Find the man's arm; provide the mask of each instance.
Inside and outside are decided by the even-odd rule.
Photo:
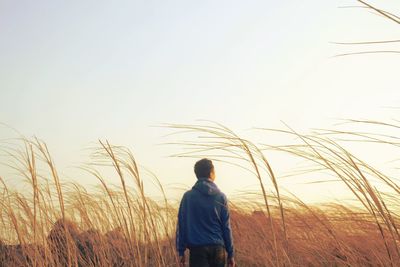
[[[180,257],[184,256],[184,252],[185,252],[186,247],[185,228],[184,230],[185,225],[184,221],[185,217],[185,210],[186,206],[185,199],[185,195],[184,195],[181,201],[178,213],[178,217],[176,233],[176,246],[178,253]]]
[[[225,245],[226,250],[228,254],[228,259],[232,259],[234,255],[234,250],[232,232],[230,222],[230,216],[227,199],[225,195],[223,195],[223,204],[221,208],[221,219],[222,225],[223,237]]]

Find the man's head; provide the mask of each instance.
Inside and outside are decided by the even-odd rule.
[[[194,170],[195,173],[197,178],[209,178],[214,181],[215,179],[215,174],[214,167],[212,161],[206,158],[203,158],[195,163]]]

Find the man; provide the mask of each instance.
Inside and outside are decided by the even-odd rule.
[[[190,251],[189,262],[189,267],[224,267],[226,262],[225,249],[228,255],[227,259],[229,267],[235,267],[232,233],[230,223],[230,217],[226,197],[218,188],[214,182],[215,178],[215,171],[212,161],[208,159],[202,159],[197,161],[194,167],[194,171],[198,180],[192,188],[184,194],[180,204],[176,236],[176,244],[180,260],[180,266],[185,266],[185,251],[187,247]]]

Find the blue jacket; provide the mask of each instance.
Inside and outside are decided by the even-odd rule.
[[[223,245],[228,253],[228,257],[232,257],[234,252],[233,246],[232,233],[230,223],[230,217],[226,197],[210,179],[199,179],[191,190],[187,191],[182,198],[179,209],[176,237],[176,244],[179,255],[182,256],[186,248],[211,245]]]

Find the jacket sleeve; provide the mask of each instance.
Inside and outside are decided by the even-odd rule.
[[[185,200],[185,195],[184,195],[181,201],[178,213],[178,217],[176,231],[176,248],[178,252],[179,256],[183,256],[186,248],[185,225],[184,220],[186,215],[185,212],[186,205]]]
[[[226,197],[227,196],[223,195],[223,204],[221,208],[221,219],[223,236],[225,247],[228,254],[229,259],[230,258],[234,256],[234,250],[232,232],[230,222],[230,214],[228,206],[228,202]]]

